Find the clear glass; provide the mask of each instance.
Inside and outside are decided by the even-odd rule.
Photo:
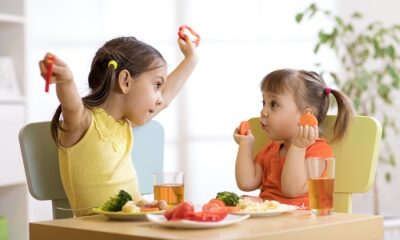
[[[309,208],[311,211],[311,215],[316,216],[323,216],[332,214],[333,208],[333,194],[334,190],[335,170],[335,158],[317,158],[306,158],[306,164],[308,179],[309,203]]]
[[[155,200],[165,200],[169,206],[174,206],[184,202],[184,172],[158,172],[153,174],[154,197]]]

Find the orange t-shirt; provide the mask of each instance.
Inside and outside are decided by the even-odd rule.
[[[265,200],[275,200],[281,203],[289,204],[299,206],[303,206],[308,208],[308,193],[299,196],[294,198],[290,198],[282,194],[281,190],[281,177],[285,161],[285,158],[279,156],[279,151],[282,143],[278,142],[273,142],[268,145],[259,152],[254,160],[262,167],[262,181],[261,186],[260,197]],[[305,158],[312,157],[333,157],[333,153],[332,149],[325,139],[317,139],[313,144],[309,146],[306,150]]]

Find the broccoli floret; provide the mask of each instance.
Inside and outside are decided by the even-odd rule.
[[[114,197],[110,197],[110,199],[103,205],[102,210],[105,211],[110,211],[114,212],[121,211],[123,206],[125,205],[125,203],[132,200],[132,198],[130,194],[123,190],[120,190],[118,194],[117,193]]]
[[[239,196],[232,192],[225,191],[217,193],[217,194],[216,198],[222,200],[225,204],[227,206],[236,206],[239,202]]]

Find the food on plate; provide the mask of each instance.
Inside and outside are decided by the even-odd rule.
[[[134,201],[129,201],[123,206],[122,211],[126,213],[148,212],[153,212],[157,211],[166,210],[168,205],[167,204],[165,200],[161,200],[157,201],[157,200],[152,201],[148,201],[144,199],[140,199],[136,204]]]
[[[247,135],[248,130],[251,129],[250,123],[247,121],[243,121],[240,123],[239,130],[239,134],[242,135]]]
[[[300,126],[304,126],[306,125],[313,126],[317,126],[318,124],[318,122],[314,115],[313,115],[310,113],[307,113],[303,114],[300,118],[299,122]]]
[[[276,210],[287,205],[283,204],[282,204],[277,201],[273,200],[266,200],[262,202],[256,201],[251,200],[253,199],[248,198],[244,198],[239,200],[239,205],[241,213],[242,212],[255,213],[262,212],[266,212],[272,210]]]
[[[239,197],[236,193],[227,191],[222,191],[224,192],[218,192],[216,196],[216,199],[223,201],[226,206],[237,206],[239,202]]]
[[[222,221],[227,215],[229,210],[225,206],[224,202],[218,199],[213,199],[202,207],[202,211],[196,213],[193,206],[190,202],[184,202],[176,206],[175,208],[171,209],[164,213],[165,218],[169,221],[188,220],[204,222],[215,222]]]
[[[132,201],[132,198],[130,194],[123,190],[120,190],[118,194],[117,193],[114,197],[110,197],[110,199],[102,206],[102,210],[105,211],[109,211],[114,212],[121,211],[123,206],[129,201]]]
[[[141,208],[138,206],[132,201],[127,201],[129,202],[126,202],[124,206],[122,208],[122,212],[127,213],[136,213],[141,212]]]
[[[125,213],[129,213],[148,212],[158,211],[167,209],[167,204],[165,200],[156,201],[148,201],[144,199],[141,199],[136,202],[133,200],[130,194],[123,190],[119,190],[121,191],[113,197],[112,197],[100,208],[104,211],[117,212],[121,211]]]

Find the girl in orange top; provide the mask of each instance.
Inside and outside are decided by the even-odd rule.
[[[308,207],[307,175],[306,174],[305,161],[306,157],[333,157],[333,151],[326,140],[319,138],[320,129],[316,126],[299,126],[299,120],[302,114],[307,113],[313,114],[320,124],[325,118],[330,105],[330,93],[336,99],[338,110],[337,118],[334,126],[332,141],[340,141],[345,134],[353,112],[351,104],[347,97],[339,91],[328,88],[322,78],[314,72],[288,69],[282,69],[270,73],[262,80],[261,85],[263,100],[263,107],[261,111],[260,124],[272,142],[260,151],[254,160],[252,153],[254,142],[254,137],[249,129],[245,135],[239,135],[239,128],[235,129],[234,138],[239,146],[236,163],[236,181],[239,188],[244,191],[252,191],[260,188],[260,197],[265,200],[275,200],[283,203]]]

